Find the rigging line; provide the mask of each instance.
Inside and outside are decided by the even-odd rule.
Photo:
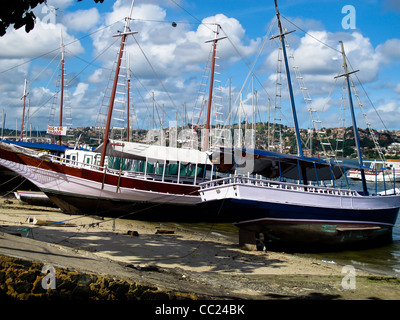
[[[5,70],[0,71],[0,74],[2,74],[19,67],[36,60],[41,58],[47,55],[57,51],[61,49],[59,47],[57,48],[52,50],[35,57],[9,68]],[[98,32],[108,28],[124,20],[125,19],[120,19],[120,20],[98,29],[90,33],[72,41],[66,44],[64,44],[64,47],[68,46],[72,44],[88,37]]]
[[[123,214],[119,216],[114,217],[110,217],[101,221],[95,223],[89,224],[90,228],[91,225],[98,225],[112,221],[116,219],[121,219],[134,215],[138,213],[158,207],[169,202],[171,198],[171,195],[162,195],[157,198],[153,199],[156,200],[154,201],[167,199],[166,201],[160,202],[154,203],[154,204],[144,208],[133,211],[129,213]],[[83,216],[62,220],[61,222],[76,220],[84,218],[91,217],[90,215],[81,215]],[[56,243],[58,244],[74,236],[75,235],[73,235],[61,240]],[[197,189],[195,190],[190,192],[185,195],[189,195],[198,191]],[[88,224],[79,224],[81,225],[77,225],[77,227],[83,227],[87,225],[88,225]],[[123,208],[127,206],[122,206],[118,208]],[[108,211],[100,211],[100,213],[106,212]],[[76,232],[75,234],[79,233],[80,232]],[[129,206],[131,205],[126,205]]]
[[[150,108],[147,102],[142,94],[139,87],[138,87],[137,83],[140,84],[141,88],[149,95],[152,93],[146,88],[138,77],[131,71],[133,79],[137,81],[131,81],[132,86],[136,87],[137,93],[140,97],[141,101],[145,107],[145,108],[150,114]],[[136,113],[135,115],[137,124],[137,129],[139,129],[139,124]]]
[[[92,65],[94,61],[95,61],[102,55],[111,47],[120,39],[118,38],[116,38],[114,42],[113,42],[107,47],[99,54],[90,62],[78,73],[66,84],[69,85],[74,80],[90,66]],[[99,68],[106,70],[111,70],[101,67]],[[81,59],[81,60],[85,61],[82,59]]]
[[[57,96],[60,91],[59,89],[58,91],[56,91],[41,105],[32,113],[30,113],[27,119],[30,121],[34,115],[38,112],[49,103],[49,101],[53,99]],[[47,89],[49,85],[56,73],[59,68],[61,61],[59,61],[57,67],[54,71],[47,84],[45,88]]]
[[[252,65],[252,66],[249,65],[235,45],[233,43],[227,34],[223,29],[224,28],[220,27],[222,32],[224,33],[231,44],[232,46],[244,62],[247,67],[248,67],[249,71],[241,89],[238,94],[237,97],[232,105],[234,106],[237,104],[240,97],[248,79],[251,74],[253,74],[255,78],[270,98],[271,98],[271,96],[253,71],[253,69],[265,44],[267,39],[268,39],[268,35],[272,28],[272,23],[267,34],[264,38],[263,42]],[[229,114],[225,123],[225,126],[228,120],[233,115],[232,112],[234,112],[232,107],[231,113]],[[237,110],[235,114],[237,114]]]
[[[0,187],[7,184],[15,179],[20,177],[20,175],[15,175],[15,176],[6,181],[1,183],[0,186]],[[24,182],[26,180],[25,178]]]
[[[174,23],[179,24],[184,24],[201,25],[201,24],[208,25],[215,25],[215,23],[207,23],[199,22],[193,23],[195,22],[180,21],[176,21],[160,20],[142,19],[132,18],[131,20],[133,21],[148,22],[166,23],[170,24]]]
[[[266,93],[268,97],[272,99],[272,98],[265,87],[264,86],[262,82],[253,71],[253,69],[267,41],[266,40],[268,39],[268,35],[270,34],[276,19],[276,16],[271,23],[269,28],[268,31],[264,37],[263,42],[252,65],[251,67],[249,64],[232,41],[228,35],[222,27],[223,26],[219,26],[224,33],[231,44],[232,46],[241,58],[249,70],[249,72],[244,83],[246,83],[251,73],[252,74],[253,74],[255,78],[260,85]],[[244,84],[238,96],[233,104],[234,105],[236,105],[242,91],[245,84]]]
[[[356,77],[359,84],[365,94],[367,98],[374,110],[381,122],[385,129],[388,131],[388,129],[382,119],[380,115],[374,105],[368,94],[365,89],[356,72],[354,75]],[[351,64],[349,60],[346,55],[346,59],[352,70],[354,70],[354,69]]]
[[[66,85],[68,85],[72,83],[72,81],[76,79],[83,71],[87,69],[92,62],[96,60],[102,55],[112,46],[113,46],[118,39],[117,39],[112,43],[103,51],[98,55],[87,65],[77,74],[71,79],[68,81]],[[54,94],[40,106],[32,113],[30,114],[28,119],[30,120],[33,116],[49,103],[49,101],[53,99],[56,95],[57,96],[60,90],[59,90],[55,92],[54,93]],[[49,82],[46,87],[47,88],[49,84]],[[60,64],[59,62],[58,67]],[[49,81],[50,82],[51,78]]]
[[[179,4],[174,0],[169,0],[172,2],[178,7],[184,11],[194,19],[197,21],[198,21],[199,24],[203,25],[213,32],[215,31],[213,30],[208,25],[204,23],[199,19],[193,15],[187,10]]]
[[[309,36],[315,40],[326,46],[331,49],[339,53],[341,53],[341,51],[327,44],[321,40],[317,38],[303,29],[297,25],[281,14],[279,15],[286,20],[288,22],[298,29],[299,29],[305,34]]]
[[[99,54],[96,58],[91,61],[87,61],[87,60],[82,58],[77,55],[73,54],[70,50],[65,50],[65,53],[67,53],[72,57],[82,61],[83,62],[87,63],[85,64],[90,64],[99,69],[108,70],[106,71],[111,71],[111,68],[108,68],[97,65],[94,65],[93,62],[102,54]],[[104,50],[106,50],[110,47],[106,47],[108,48]],[[115,42],[111,43],[114,44]]]
[[[177,107],[174,101],[163,83],[161,79],[157,73],[154,68],[144,51],[140,45],[138,41],[134,35],[132,35],[135,41],[145,58],[152,70],[155,75],[168,96],[174,107],[177,109]]]
[[[30,80],[30,82],[34,82],[40,77],[43,72],[47,70],[47,69],[50,65],[59,55],[60,54],[58,54],[53,57],[53,58],[41,72],[39,72],[39,74],[32,80]]]
[[[144,91],[150,96],[151,96],[152,92],[146,88],[140,80],[135,74],[134,76],[134,72],[130,69],[130,72],[133,73],[133,77],[141,86]],[[138,86],[135,85],[135,82],[134,84],[135,88],[139,91],[137,91],[141,98],[143,103],[144,104],[146,109],[149,113],[150,115],[150,108],[148,104],[143,97],[143,96],[139,90]],[[158,108],[160,108],[161,107],[159,103],[155,100],[154,100],[159,123],[161,124],[161,120]]]

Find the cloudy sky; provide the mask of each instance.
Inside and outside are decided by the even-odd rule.
[[[152,113],[155,109],[154,127],[159,127],[161,118],[165,122],[178,120],[179,126],[185,118],[183,111],[186,105],[186,122],[203,123],[198,114],[204,115],[202,95],[207,79],[206,68],[211,47],[206,41],[213,39],[217,22],[221,27],[218,37],[227,37],[218,42],[218,71],[213,110],[213,116],[220,110],[219,121],[227,122],[229,110],[229,82],[231,82],[231,108],[233,121],[238,121],[238,105],[242,120],[252,121],[253,101],[257,101],[256,121],[280,119],[283,124],[292,125],[286,85],[282,85],[282,102],[276,101],[278,41],[267,39],[278,34],[273,0],[252,0],[248,1],[226,0],[135,0],[130,29],[139,33],[128,36],[127,51],[132,80],[131,111],[135,127],[144,128],[153,127]],[[294,73],[292,77],[300,126],[309,128],[310,120],[303,94],[312,99],[312,108],[319,111],[312,116],[319,119],[325,127],[340,127],[343,78],[333,79],[343,72],[339,41],[343,41],[351,70],[360,70],[353,79],[368,118],[374,128],[399,129],[400,87],[400,6],[397,0],[367,0],[363,1],[333,0],[279,0],[283,28],[296,31],[286,37],[294,59],[290,59],[291,67],[297,66],[308,91],[302,91]],[[67,96],[73,127],[95,126],[108,103],[109,81],[121,37],[112,37],[124,29],[125,17],[129,15],[131,0],[105,0],[103,4],[97,4],[92,0],[48,0],[47,5],[34,9],[37,18],[34,30],[27,34],[23,29],[15,30],[11,28],[0,40],[0,111],[5,110],[7,128],[20,127],[24,79],[28,80],[30,123],[33,130],[46,128],[51,114],[58,112],[57,81],[60,65],[60,34],[65,44]],[[124,94],[117,98],[115,118],[125,117],[117,111],[124,109]],[[365,128],[366,124],[354,97],[360,127]],[[346,125],[351,125],[348,111],[345,115]],[[282,75],[281,84],[287,81]],[[254,100],[253,87],[257,94]],[[121,85],[118,91],[125,91]],[[114,125],[122,125],[116,120]]]

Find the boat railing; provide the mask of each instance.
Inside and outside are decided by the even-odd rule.
[[[204,189],[216,187],[224,185],[245,184],[268,188],[280,189],[297,191],[304,192],[314,193],[335,195],[342,196],[356,196],[360,194],[357,191],[344,189],[334,188],[324,186],[308,185],[303,185],[294,183],[269,180],[261,178],[257,178],[241,176],[233,176],[231,177],[227,177],[205,182],[200,184],[200,188]]]
[[[71,167],[82,168],[91,169],[100,171],[104,171],[105,166],[104,168],[94,163],[88,163],[80,161],[73,159],[67,159],[64,157],[62,157],[54,155],[46,155],[47,158],[53,162],[61,164],[64,164]]]
[[[106,172],[115,175],[132,178],[137,178],[145,180],[149,180],[163,182],[167,182],[181,184],[196,184],[196,178],[186,177],[182,175],[175,175],[152,173],[137,171],[123,170],[105,167],[102,167],[94,163],[88,163],[76,160],[77,159],[68,159],[59,156],[46,154],[46,159],[55,163],[63,164],[71,167],[80,168],[90,169],[103,172],[106,170]]]

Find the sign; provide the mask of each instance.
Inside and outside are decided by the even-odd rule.
[[[48,126],[47,129],[47,134],[55,135],[59,135],[66,136],[67,131],[67,127],[52,126]]]

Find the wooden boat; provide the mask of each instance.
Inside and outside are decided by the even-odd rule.
[[[20,174],[35,184],[59,207],[67,213],[89,214],[101,216],[128,216],[135,219],[158,220],[208,220],[206,211],[198,214],[196,205],[201,201],[198,184],[212,177],[208,171],[213,167],[206,152],[174,148],[111,140],[109,137],[114,101],[117,89],[117,82],[126,43],[128,36],[135,33],[130,31],[129,24],[131,19],[127,17],[123,33],[119,34],[121,41],[109,105],[104,137],[100,152],[66,150],[64,157],[56,157],[14,145],[10,145],[0,142],[0,164]],[[123,153],[127,161],[135,160],[136,169],[132,170],[124,170],[122,164],[117,168],[109,163],[112,156],[119,156]],[[213,46],[212,66],[214,66],[216,45],[219,40],[217,31],[215,37],[211,42]],[[208,101],[208,115],[210,114],[211,97]],[[132,14],[134,0],[129,13]],[[211,77],[210,88],[212,88],[213,77]],[[206,127],[209,127],[209,118]]]
[[[373,194],[368,191],[351,94],[349,77],[352,72],[348,72],[343,43],[342,48],[343,63],[349,98],[349,103],[358,153],[359,169],[363,191],[358,191],[351,189],[342,189],[335,185],[335,181],[351,169],[340,163],[307,157],[303,155],[286,51],[285,38],[280,19],[277,1],[275,0],[276,12],[280,32],[279,36],[283,52],[297,142],[298,152],[297,156],[250,149],[238,149],[238,148],[219,150],[218,153],[224,154],[223,159],[229,159],[233,169],[239,169],[238,163],[251,161],[253,170],[247,174],[258,174],[262,176],[254,178],[243,173],[202,183],[200,192],[204,209],[216,212],[222,215],[229,215],[235,220],[234,224],[240,228],[240,232],[246,240],[255,243],[262,233],[267,248],[279,248],[285,250],[298,250],[302,251],[342,249],[346,247],[371,246],[392,241],[392,230],[397,218],[400,206],[399,188]],[[333,181],[332,187],[327,187],[321,183],[325,180]],[[293,183],[284,182],[287,179],[294,179]],[[235,162],[240,156],[244,159]],[[219,164],[226,169],[227,165]]]

